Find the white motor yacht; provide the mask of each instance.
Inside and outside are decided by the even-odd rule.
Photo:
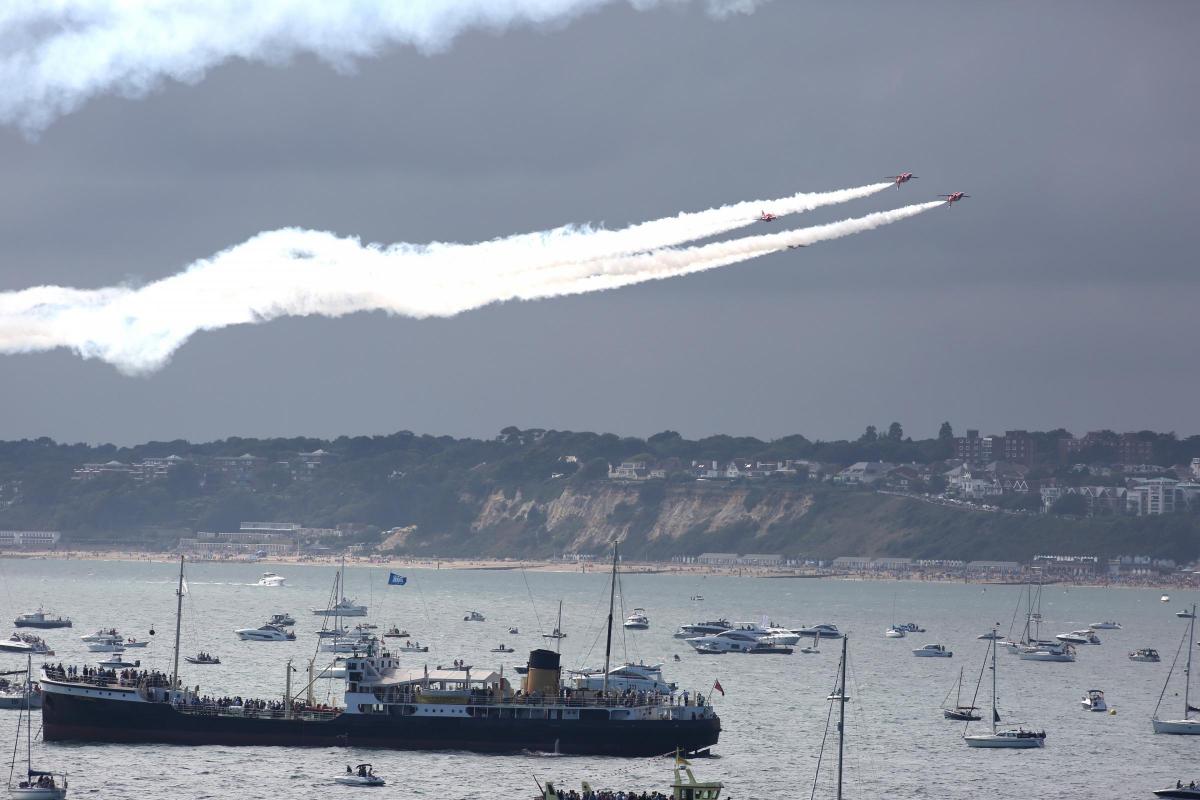
[[[623,621],[623,628],[634,630],[644,630],[650,628],[650,623],[644,609],[639,607],[634,609],[632,613]]]
[[[335,778],[335,782],[343,785],[352,786],[377,787],[386,785],[384,779],[374,774],[372,764],[360,764],[353,771],[348,765],[344,775]]]
[[[295,634],[273,625],[266,624],[256,628],[246,628],[234,630],[241,640],[248,641],[288,641],[295,640]]]
[[[1081,700],[1081,704],[1084,709],[1096,712],[1103,712],[1108,710],[1105,700],[1104,691],[1096,689],[1089,689]]]
[[[108,629],[100,629],[91,634],[85,635],[80,637],[81,641],[86,642],[106,642],[119,641],[123,638],[119,632],[114,628]]]
[[[1153,648],[1144,648],[1129,652],[1128,656],[1129,661],[1151,663],[1159,663],[1161,658],[1157,650]]]
[[[767,644],[788,647],[795,645],[799,640],[800,636],[789,629],[769,624],[764,621],[764,625],[751,622],[737,622],[732,629],[757,636],[759,641]]]
[[[123,652],[125,648],[122,641],[115,641],[111,642],[93,642],[87,644],[87,650],[90,652],[102,653],[117,652]]]
[[[1022,648],[1019,654],[1020,660],[1050,662],[1073,662],[1077,659],[1074,647],[1069,644],[1063,643],[1056,646],[1049,646],[1035,645]]]
[[[1160,598],[1160,602],[1165,603],[1163,604],[1171,602],[1170,601],[1170,596],[1167,594],[1163,594]]]
[[[1091,629],[1086,630],[1079,630],[1064,634],[1057,634],[1055,638],[1060,641],[1076,645],[1097,645],[1101,644],[1101,640]]]
[[[835,625],[827,623],[822,623],[809,627],[803,627],[796,629],[791,629],[791,631],[801,637],[817,637],[828,640],[840,639],[843,635]]]
[[[922,648],[914,649],[912,652],[915,657],[923,657],[949,658],[953,656],[953,652],[946,649],[944,645],[940,644],[925,644]]]
[[[720,652],[748,652],[760,643],[762,637],[754,632],[732,629],[711,635],[691,638],[684,640],[699,652],[707,653]]]
[[[363,652],[371,648],[372,644],[378,641],[375,637],[367,635],[354,635],[350,636],[322,640],[318,647],[319,652],[349,653]]]
[[[285,585],[285,578],[275,573],[267,572],[262,575],[255,585],[269,587],[281,587]]]
[[[674,638],[686,639],[717,634],[730,629],[734,626],[727,619],[719,619],[690,624],[683,625],[673,634]]]
[[[0,652],[17,653],[35,655],[54,655],[54,652],[45,641],[35,635],[28,633],[15,632],[6,640],[0,640]]]
[[[1090,624],[1088,628],[1095,630],[1119,630],[1123,628],[1118,622],[1109,620]]]
[[[676,684],[664,681],[661,664],[647,665],[639,663],[627,663],[611,668],[608,673],[607,687],[611,691],[623,692],[627,690],[654,692],[664,694],[669,694],[676,689]],[[596,691],[600,691],[604,685],[604,669],[582,670],[573,674],[576,688]]]
[[[312,609],[312,613],[317,616],[336,617],[359,617],[366,616],[368,611],[367,606],[358,604],[354,601],[343,596],[339,602],[327,608],[321,609]]]
[[[885,632],[885,638],[904,638],[907,634],[906,629],[898,626],[890,626]]]

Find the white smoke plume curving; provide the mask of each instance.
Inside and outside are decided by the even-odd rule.
[[[330,317],[375,310],[416,318],[449,316],[497,302],[540,299],[599,291],[731,265],[773,252],[847,236],[905,219],[942,204],[936,201],[808,228],[760,235],[687,248],[668,248],[572,261],[559,254],[532,252],[497,266],[491,257],[471,257],[474,246],[486,255],[492,245],[367,245],[326,232],[286,229],[267,232],[192,265],[180,273],[138,288],[112,287],[90,291],[49,285],[0,294],[0,354],[70,348],[83,357],[103,359],[129,375],[157,371],[194,333],[291,316],[320,315]]]
[[[58,117],[76,110],[91,97],[110,92],[137,99],[170,80],[198,83],[210,69],[232,59],[281,65],[301,54],[311,54],[340,70],[350,70],[358,60],[375,56],[389,47],[410,45],[427,54],[446,50],[458,35],[469,30],[503,31],[512,27],[562,24],[620,0],[352,0],[345,2],[314,0],[8,0],[0,5],[0,123],[16,124],[30,137],[45,129]],[[697,0],[713,17],[752,12],[763,0]],[[687,5],[694,0],[625,0],[637,10],[666,5]]]

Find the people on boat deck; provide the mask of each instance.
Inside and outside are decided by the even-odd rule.
[[[646,792],[597,790],[587,789],[580,793],[574,790],[565,791],[561,789],[557,789],[552,792],[559,800],[668,800],[667,796],[658,791]]]
[[[346,766],[346,774],[349,775],[357,774],[357,776],[363,778],[376,776],[371,766],[364,764],[358,766],[357,771],[353,770],[348,763]]]
[[[19,788],[44,788],[48,789],[57,788],[53,776],[47,775],[39,775],[36,781],[24,781],[19,783]]]

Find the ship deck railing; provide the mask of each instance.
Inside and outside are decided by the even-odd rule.
[[[690,697],[686,705],[679,696],[673,699],[664,694],[637,696],[589,697],[550,695],[528,695],[497,697],[489,692],[462,694],[459,701],[467,705],[590,708],[640,708],[657,707],[706,708],[707,702],[698,703],[694,697]],[[422,703],[423,694],[418,693],[401,693],[387,698],[389,702]],[[423,702],[445,702],[447,698],[431,697]]]
[[[290,710],[279,708],[260,709],[234,705],[229,706],[204,703],[173,703],[172,707],[179,712],[197,716],[227,717],[263,719],[325,721],[332,720],[342,713],[342,709],[318,709],[294,708]]]

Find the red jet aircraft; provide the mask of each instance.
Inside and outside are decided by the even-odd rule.
[[[887,176],[890,180],[894,181],[897,188],[902,184],[912,179],[920,177],[908,172],[903,172],[898,175],[892,176]]]
[[[948,207],[955,202],[971,196],[961,192],[954,192],[956,193],[938,195],[945,199]]]
[[[776,215],[771,213],[764,210],[761,213],[757,221],[767,222],[774,221],[778,218]]]

